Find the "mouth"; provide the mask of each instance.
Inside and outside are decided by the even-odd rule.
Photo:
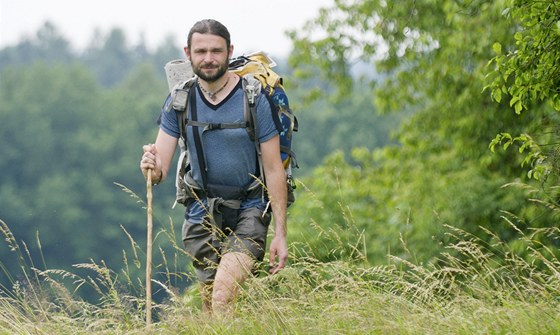
[[[203,65],[202,64],[201,69],[208,70],[213,70],[218,68],[218,65],[210,64],[206,64],[208,65]]]

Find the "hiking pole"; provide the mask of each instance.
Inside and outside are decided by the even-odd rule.
[[[148,168],[147,179],[147,242],[146,265],[146,326],[150,327],[152,319],[152,292],[151,288],[152,264],[152,201],[152,170]]]

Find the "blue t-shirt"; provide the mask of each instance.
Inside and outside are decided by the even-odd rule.
[[[213,184],[240,187],[245,187],[255,179],[251,176],[259,174],[255,147],[255,143],[251,140],[245,128],[211,130],[203,132],[201,127],[199,127],[204,156],[206,161],[208,184]],[[241,79],[238,84],[227,97],[217,105],[212,105],[205,97],[196,83],[193,87],[196,99],[197,120],[201,122],[224,123],[237,123],[244,122],[244,95]],[[277,114],[272,112],[274,108],[271,102],[262,92],[257,98],[256,102],[258,139],[262,143],[278,134],[277,121]],[[160,115],[159,126],[164,132],[176,138],[180,137],[176,111],[165,112],[165,107]],[[193,127],[186,127],[187,147],[189,148],[193,178],[199,185],[203,185],[193,137]],[[195,202],[187,209],[186,218],[192,222],[201,222],[205,213],[200,203]],[[242,208],[258,206],[265,206],[260,198],[247,200],[242,203]]]

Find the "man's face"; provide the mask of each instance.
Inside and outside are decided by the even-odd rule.
[[[193,71],[198,77],[205,81],[210,83],[214,82],[223,76],[228,69],[229,59],[233,47],[232,45],[228,51],[225,39],[219,36],[211,34],[206,34],[194,33],[192,36],[190,49],[185,47],[185,52],[192,65]]]

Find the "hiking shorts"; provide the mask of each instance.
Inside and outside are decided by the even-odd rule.
[[[268,227],[271,220],[271,213],[264,213],[258,208],[253,207],[242,210],[236,210],[237,216],[233,223],[217,222],[214,226],[207,218],[201,223],[193,223],[185,219],[182,230],[182,235],[184,247],[188,255],[192,258],[194,267],[199,281],[206,284],[213,282],[220,259],[223,254],[230,252],[240,252],[252,256],[255,260],[262,261],[264,257]]]

